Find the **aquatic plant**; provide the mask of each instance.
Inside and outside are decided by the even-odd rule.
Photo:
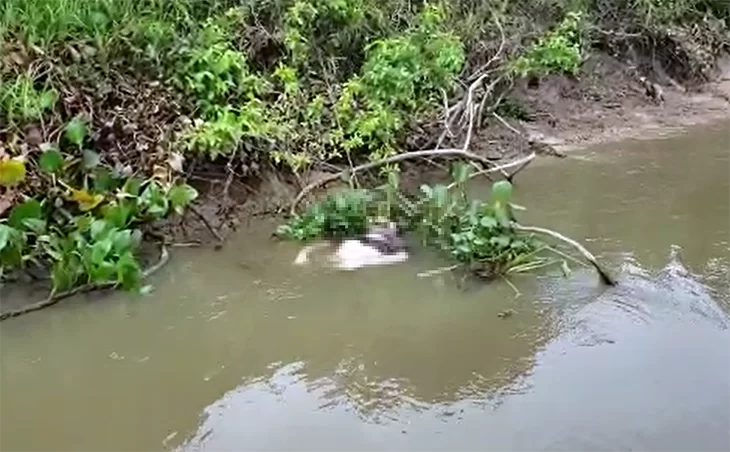
[[[7,215],[0,219],[0,277],[22,272],[34,279],[50,278],[52,293],[60,293],[78,286],[113,282],[127,289],[141,289],[142,268],[138,259],[142,236],[141,226],[164,218],[173,213],[180,214],[197,196],[197,191],[189,185],[175,181],[170,170],[160,172],[154,177],[144,179],[133,176],[127,169],[109,164],[89,145],[87,125],[82,118],[75,117],[65,125],[59,146],[45,145],[39,154],[30,158],[0,156],[0,185],[5,191],[0,201],[17,196],[19,187],[31,185],[44,196],[25,196],[23,200],[7,207]]]
[[[374,197],[372,191],[360,189],[349,189],[330,194],[322,201],[313,205],[303,215],[296,215],[285,224],[281,225],[277,228],[276,234],[282,237],[302,241],[306,241],[311,239],[354,236],[365,233],[369,218],[373,215]]]
[[[513,273],[526,272],[557,264],[566,272],[568,267],[566,259],[558,250],[543,243],[532,234],[515,229],[511,203],[513,187],[507,180],[493,182],[489,200],[473,199],[467,195],[466,184],[471,175],[470,166],[462,163],[453,166],[451,184],[423,185],[415,196],[397,190],[398,178],[392,176],[384,186],[370,190],[350,190],[329,195],[325,200],[310,206],[303,215],[295,215],[276,232],[283,237],[300,241],[346,235],[353,236],[363,233],[369,221],[385,212],[390,214],[389,218],[417,236],[424,245],[440,250],[476,275],[488,279]],[[550,251],[555,251],[551,257],[544,254]]]

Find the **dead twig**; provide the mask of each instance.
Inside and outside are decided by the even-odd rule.
[[[492,116],[494,117],[502,124],[507,128],[519,136],[523,138],[524,138],[524,134],[519,131],[511,125],[503,118],[498,114],[496,112],[492,112]]]
[[[0,321],[13,317],[40,310],[53,305],[64,299],[82,293],[115,288],[119,285],[117,281],[107,281],[102,283],[85,284],[63,292],[53,293],[47,298],[43,300],[23,307],[0,314]],[[143,279],[147,278],[165,265],[169,260],[169,255],[166,245],[163,243],[160,248],[160,256],[158,261],[153,265],[144,270],[142,274]]]
[[[617,283],[609,274],[598,262],[594,256],[584,247],[576,241],[565,236],[559,233],[545,228],[530,226],[525,226],[514,223],[512,224],[514,229],[523,232],[531,232],[546,235],[570,245],[578,251],[586,260],[592,264],[599,274],[602,282],[607,285],[615,286]]]
[[[486,70],[496,61],[500,58],[505,46],[505,39],[504,30],[499,20],[497,15],[492,10],[492,17],[499,31],[500,35],[500,44],[497,51],[493,57],[489,59],[486,63],[474,72],[470,78],[472,79],[481,76],[481,72]]]

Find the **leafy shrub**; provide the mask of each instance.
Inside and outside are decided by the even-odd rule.
[[[450,92],[465,59],[463,46],[457,36],[446,31],[443,6],[426,5],[407,30],[365,46],[365,30],[357,31],[370,20],[362,6],[348,0],[314,5],[304,0],[297,0],[289,6],[283,18],[284,43],[287,51],[270,74],[253,74],[244,55],[232,47],[233,36],[225,20],[211,20],[206,23],[192,47],[184,51],[177,81],[195,98],[201,113],[194,125],[182,135],[187,150],[202,152],[213,158],[235,152],[245,140],[257,145],[259,151],[268,153],[275,163],[284,163],[297,172],[312,163],[365,151],[372,160],[394,153],[402,131],[412,116],[441,105],[441,91]],[[325,47],[330,57],[346,48],[351,50],[358,46],[357,52],[366,55],[358,73],[339,80],[331,80],[342,72],[335,70],[321,74],[311,73],[309,57],[319,59]],[[334,24],[341,24],[347,31],[338,29]],[[347,38],[351,32],[360,38]]]
[[[551,73],[576,75],[581,65],[581,28],[582,14],[575,12],[569,12],[559,25],[528,48],[526,52],[515,60],[512,64],[511,70],[520,77],[531,76],[543,76]]]
[[[427,4],[416,20],[416,24],[402,35],[376,41],[367,48],[367,56],[359,76],[346,82],[336,105],[336,117],[342,128],[342,145],[347,150],[368,149],[371,159],[379,159],[393,153],[399,132],[407,122],[408,116],[439,104],[438,97],[442,91],[450,92],[464,61],[465,56],[462,44],[456,36],[443,30],[443,9]]]
[[[238,112],[231,107],[217,108],[214,113],[209,114],[207,119],[196,119],[193,126],[182,133],[181,140],[187,150],[201,153],[213,160],[222,155],[228,156],[234,153],[239,147],[244,137],[255,138],[264,136],[272,130],[272,124],[268,123],[261,103],[255,99],[244,104]]]
[[[198,106],[202,109],[204,114],[208,114],[220,107],[256,98],[267,90],[267,85],[264,79],[252,74],[242,53],[232,48],[224,27],[214,21],[208,21],[202,29],[192,47],[183,51],[182,58],[183,63],[178,70],[178,83],[186,91],[195,96]]]

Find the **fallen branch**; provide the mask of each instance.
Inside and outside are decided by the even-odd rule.
[[[475,161],[492,167],[495,163],[482,156],[467,151],[463,149],[434,149],[430,150],[413,151],[395,155],[384,159],[359,165],[324,177],[311,183],[302,189],[290,206],[290,215],[296,214],[296,207],[303,198],[314,189],[341,178],[344,174],[348,174],[352,175],[358,172],[369,170],[388,164],[412,159],[428,157],[460,157],[468,160]]]
[[[117,288],[118,281],[106,281],[106,282],[86,284],[75,287],[69,290],[57,293],[51,293],[48,298],[26,306],[0,314],[0,321],[49,307],[64,299],[82,293],[100,290]],[[160,249],[160,259],[153,265],[144,270],[142,274],[143,279],[147,278],[165,265],[169,260],[169,254],[166,246],[163,242]]]
[[[589,262],[595,267],[603,283],[614,287],[617,283],[597,261],[595,257],[585,248],[577,242],[557,232],[545,228],[530,226],[523,226],[513,222],[514,229],[523,232],[531,232],[546,235],[572,246]]]
[[[512,161],[496,167],[482,170],[469,175],[469,179],[482,175],[487,175],[496,172],[501,172],[506,175],[506,179],[510,182],[512,182],[513,178],[529,164],[536,156],[534,152],[523,158]],[[513,167],[517,167],[517,169],[510,173],[506,173],[506,170]],[[458,184],[455,182],[446,187],[450,189]]]

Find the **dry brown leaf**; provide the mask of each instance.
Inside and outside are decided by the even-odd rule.
[[[16,191],[8,191],[0,195],[0,216],[7,210],[12,207],[16,196]]]

